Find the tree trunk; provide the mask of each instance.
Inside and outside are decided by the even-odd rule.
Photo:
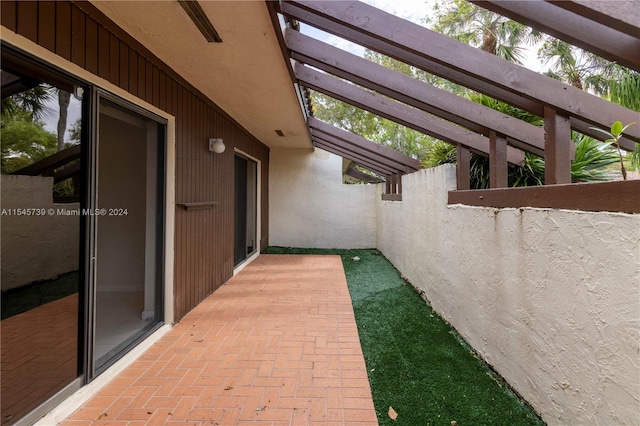
[[[57,127],[58,147],[58,151],[64,150],[64,139],[67,123],[68,112],[68,108],[70,103],[71,93],[62,90],[58,90],[59,116]]]
[[[577,89],[583,90],[583,85],[580,77],[577,73],[570,76],[570,84],[574,87],[579,88]]]
[[[497,51],[497,39],[494,32],[494,28],[488,28],[483,32],[482,43],[480,49],[490,53],[496,55]]]

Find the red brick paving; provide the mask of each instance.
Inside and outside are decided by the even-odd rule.
[[[1,384],[1,425],[11,424],[27,414],[77,377],[78,305],[78,297],[76,293],[3,320],[0,324],[1,333],[1,360],[0,364]]]
[[[173,329],[92,399],[65,421],[63,425],[157,425],[174,424],[197,425],[242,425],[246,424],[283,425],[376,425],[377,421],[340,256],[282,255],[262,255],[204,301],[180,321]]]

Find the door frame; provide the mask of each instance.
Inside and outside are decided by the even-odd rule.
[[[234,156],[238,154],[256,163],[257,164],[256,173],[257,177],[256,188],[256,250],[244,260],[234,267],[234,276],[261,254],[261,245],[262,231],[261,227],[262,219],[262,195],[261,197],[262,189],[262,165],[260,160],[245,152],[238,148],[234,148]],[[234,220],[235,218],[235,211],[234,213]]]
[[[165,312],[166,305],[164,294],[166,286],[165,272],[166,248],[166,219],[167,201],[166,197],[167,175],[167,148],[168,120],[118,96],[97,87],[92,87],[91,126],[91,135],[88,143],[90,154],[88,175],[86,177],[88,194],[86,207],[95,212],[98,207],[98,185],[100,171],[98,167],[100,120],[99,122],[101,100],[105,100],[126,112],[139,115],[160,125],[158,134],[157,171],[157,197],[161,197],[161,201],[157,205],[156,216],[156,235],[160,237],[155,240],[156,250],[155,262],[156,266],[156,276],[155,280],[158,285],[155,297],[156,311],[160,316],[157,324],[136,339],[120,349],[113,358],[96,368],[96,362],[94,354],[96,317],[95,313],[97,272],[96,265],[96,253],[98,242],[98,229],[97,222],[98,216],[89,216],[87,220],[88,241],[87,246],[88,262],[87,275],[89,279],[87,291],[86,306],[91,314],[86,316],[85,323],[89,325],[86,330],[85,359],[87,363],[86,379],[88,383],[101,374],[166,323]]]

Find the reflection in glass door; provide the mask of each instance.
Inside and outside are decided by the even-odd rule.
[[[2,426],[35,421],[73,392],[91,380],[162,324],[162,267],[163,263],[165,122],[154,115],[106,95],[94,88],[73,85],[72,78],[2,46],[2,85],[1,146],[1,263],[1,358],[0,422]]]
[[[158,326],[162,320],[161,298],[162,228],[163,186],[164,126],[158,122],[129,110],[105,99],[101,99],[99,105],[97,162],[97,187],[96,191],[98,214],[95,218],[96,236],[94,301],[95,313],[93,358],[95,371],[99,372],[116,360],[120,354]]]
[[[82,121],[80,92],[72,96],[73,86],[57,87],[20,75],[20,71],[8,70],[11,64],[2,63],[2,116],[1,235],[1,343],[1,425],[10,425],[16,423],[62,390],[80,386],[79,351],[79,318],[81,270],[80,251],[81,232],[80,195],[82,190],[80,129]],[[56,121],[61,131],[54,131]]]
[[[240,154],[235,154],[234,171],[234,213],[234,266],[238,265],[248,258],[249,256],[257,251],[257,163]]]

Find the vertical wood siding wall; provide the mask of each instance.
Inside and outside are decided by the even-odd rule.
[[[176,117],[176,203],[210,201],[221,203],[211,209],[187,211],[181,206],[176,206],[175,273],[175,320],[179,319],[232,276],[234,259],[233,215],[233,187],[234,147],[262,161],[262,203],[261,207],[262,227],[262,249],[268,245],[268,165],[269,149],[248,133],[219,108],[88,2],[48,1],[3,1],[1,3],[1,22],[4,27],[25,37],[94,74],[99,76]],[[208,152],[208,137],[222,137],[227,148],[222,155]]]

